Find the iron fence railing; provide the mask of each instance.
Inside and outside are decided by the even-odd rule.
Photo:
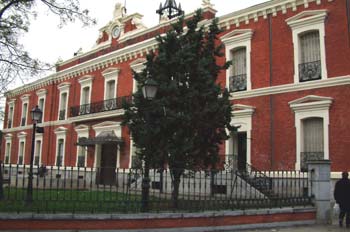
[[[132,96],[122,96],[124,97],[120,97],[106,100],[93,103],[76,106],[70,108],[70,117],[75,117],[89,114],[98,113],[102,112],[115,110],[120,109],[122,109],[122,105],[124,101],[129,102],[131,102],[132,98]]]
[[[59,120],[65,120],[66,118],[66,110],[60,110],[59,113]]]
[[[14,212],[59,213],[113,213],[117,212],[128,213],[140,212],[142,204],[142,186],[143,169],[90,168],[86,167],[51,167],[35,166],[34,170],[33,191],[33,204],[23,204],[26,198],[29,165],[2,165],[2,178],[0,183],[3,188],[3,198],[0,202],[0,212]],[[270,178],[271,182],[270,194],[267,194],[255,187],[244,179],[233,170],[197,170],[185,171],[181,178],[177,203],[175,208],[172,198],[173,185],[171,172],[167,170],[152,170],[150,172],[150,190],[148,204],[149,211],[154,212],[185,211],[228,210],[255,208],[266,208],[288,206],[306,206],[311,205],[311,196],[307,174],[299,171],[272,171],[262,172],[265,176]]]
[[[318,61],[310,62],[299,64],[299,78],[300,82],[315,80],[321,79],[321,62],[319,59]]]
[[[230,76],[229,79],[229,87],[231,92],[243,91],[247,89],[247,76],[246,74],[242,74],[240,75]]]

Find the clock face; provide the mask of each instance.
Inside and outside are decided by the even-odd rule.
[[[112,30],[112,37],[114,38],[118,38],[120,36],[121,30],[119,26],[115,26]]]

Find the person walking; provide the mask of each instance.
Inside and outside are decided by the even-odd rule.
[[[334,191],[334,200],[335,198],[337,204],[339,204],[340,211],[339,216],[339,226],[342,227],[343,225],[343,220],[345,215],[346,217],[346,227],[349,228],[350,226],[350,181],[348,177],[348,173],[343,171],[342,175],[342,179],[338,180],[336,183]]]

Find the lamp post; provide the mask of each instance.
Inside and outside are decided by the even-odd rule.
[[[144,213],[148,211],[149,193],[150,186],[149,169],[149,161],[148,156],[147,154],[145,160],[144,175],[142,181],[142,204],[141,209]],[[149,74],[147,74],[148,78],[142,87],[142,90],[143,96],[146,100],[151,101],[155,98],[158,88],[158,83],[152,79],[150,78]],[[149,122],[150,118],[151,117],[147,117],[148,119]]]
[[[37,106],[30,111],[33,123],[32,140],[32,144],[30,162],[30,167],[28,175],[28,180],[27,193],[26,202],[28,203],[32,203],[33,199],[33,163],[34,159],[35,143],[36,123],[40,120],[42,116],[42,112],[40,108]]]

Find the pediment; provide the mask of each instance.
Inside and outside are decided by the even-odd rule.
[[[102,74],[104,77],[110,77],[116,75],[114,76],[118,76],[118,75],[120,71],[120,69],[115,67],[111,67],[113,68],[108,68],[103,71]]]
[[[142,65],[148,61],[144,58],[139,58],[130,63],[130,65],[131,67],[142,64]]]
[[[78,130],[88,130],[89,128],[89,126],[85,125],[78,125],[80,126],[76,126],[75,128],[76,132]]]
[[[86,76],[81,76],[83,77],[79,78],[78,82],[79,80],[79,83],[83,82],[87,82],[92,81],[94,77],[91,75],[84,75]]]
[[[221,37],[221,39],[224,44],[232,42],[240,41],[248,39],[252,39],[251,38],[253,34],[253,30],[251,29],[237,29],[228,33]]]
[[[23,132],[19,132],[17,135],[18,138],[22,138],[27,136],[27,133],[22,131]]]
[[[93,128],[105,127],[118,126],[121,124],[119,122],[111,121],[106,121],[101,123],[100,123],[93,126]]]
[[[289,105],[301,104],[306,103],[311,103],[328,101],[332,102],[333,100],[334,99],[330,97],[326,97],[314,95],[309,95],[289,102]]]
[[[255,107],[247,105],[239,104],[234,104],[232,107],[233,111],[248,110],[255,110]]]
[[[59,127],[54,130],[54,131],[56,134],[59,133],[63,133],[67,132],[68,129],[65,127]]]
[[[310,10],[309,11],[305,11],[301,12],[298,14],[287,19],[286,18],[286,23],[291,26],[298,26],[298,25],[306,22],[323,20],[326,18],[328,10]]]

